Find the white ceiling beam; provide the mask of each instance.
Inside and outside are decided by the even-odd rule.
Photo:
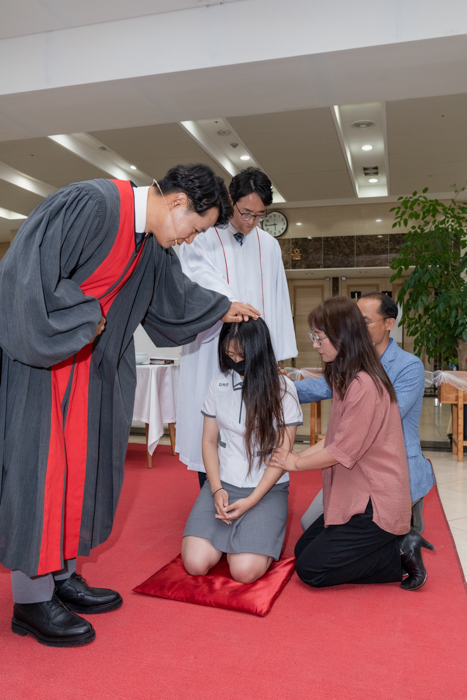
[[[229,157],[224,152],[207,134],[205,130],[195,121],[183,121],[179,123],[183,128],[204,151],[227,172],[233,177],[238,174],[239,170]]]
[[[20,220],[28,218],[26,216],[9,210],[4,208],[0,207],[0,217],[4,219],[11,220]]]
[[[233,177],[246,167],[256,167],[266,172],[228,121],[224,118],[180,122],[181,125],[212,159],[216,161],[221,167]],[[287,201],[272,182],[273,196],[273,203],[278,204]]]
[[[0,43],[0,65],[8,66],[14,56],[14,70],[3,70],[0,75],[0,95],[72,86],[224,66],[298,57],[394,45],[398,48],[405,43],[421,44],[425,40],[460,37],[467,34],[467,3],[453,0],[424,0],[424,12],[420,12],[420,0],[407,0],[403,3],[360,0],[357,13],[353,3],[343,0],[325,3],[320,0],[290,0],[285,7],[284,0],[244,0],[139,17],[134,17],[4,39]],[[280,37],[280,41],[258,41],[258,26],[265,37]],[[147,60],[152,54],[157,45],[157,61]],[[247,90],[246,97],[251,102],[252,94]],[[399,66],[406,66],[399,55]],[[214,40],[222,35],[222,41]]]
[[[55,192],[58,189],[53,186],[36,179],[17,170],[6,164],[0,162],[0,179],[40,196],[45,197]]]
[[[137,168],[100,142],[88,134],[82,133],[69,134],[52,135],[47,137],[86,162],[101,170],[116,179],[125,180],[131,179],[139,186],[149,185],[152,181],[151,177]]]

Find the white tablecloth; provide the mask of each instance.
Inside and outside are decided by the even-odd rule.
[[[137,383],[133,415],[133,419],[149,424],[148,445],[148,451],[152,455],[163,432],[163,424],[176,423],[176,411],[179,375],[179,365],[137,365]]]

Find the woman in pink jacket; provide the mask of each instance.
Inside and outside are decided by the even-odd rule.
[[[300,453],[276,449],[269,465],[290,471],[322,469],[324,512],[305,532],[296,544],[297,573],[304,582],[313,587],[323,587],[345,583],[382,583],[400,581],[403,590],[415,590],[425,583],[427,574],[421,555],[421,547],[434,548],[418,534],[410,530],[411,506],[408,469],[400,416],[394,390],[373,346],[362,315],[355,303],[345,297],[332,297],[322,302],[309,315],[310,336],[324,362],[324,377],[335,395],[325,440]]]

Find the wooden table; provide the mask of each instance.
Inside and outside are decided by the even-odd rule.
[[[321,401],[315,402],[310,402],[310,446],[315,444],[318,439],[318,441],[326,437],[321,432]]]
[[[463,448],[467,446],[467,442],[464,438],[464,406],[467,402],[467,391],[464,391],[446,382],[444,382],[438,385],[438,398],[441,403],[451,404],[452,408],[452,429],[453,433],[452,440],[452,450],[453,454],[457,454],[457,462],[463,462]],[[452,379],[459,379],[467,382],[467,372],[462,372],[457,371],[453,372],[446,372],[442,374],[452,374],[456,376]]]
[[[326,436],[322,434],[321,413],[321,401],[310,402],[310,446],[316,444],[317,440],[319,441]],[[306,368],[300,371],[306,372],[309,376],[302,377],[302,379],[309,378],[318,379],[322,374],[322,368]]]

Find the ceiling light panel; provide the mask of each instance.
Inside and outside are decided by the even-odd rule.
[[[358,198],[388,196],[389,191],[388,172],[387,141],[385,106],[383,103],[373,103],[340,105],[332,108],[333,117],[342,147],[347,160],[348,168],[353,180],[355,190]],[[365,124],[365,128],[355,128],[359,124]]]
[[[181,122],[181,124],[205,151],[225,169],[232,177],[244,169],[248,160],[248,167],[256,167],[264,170],[228,121],[222,117],[217,119],[205,119],[187,122]],[[272,182],[273,196],[273,204],[286,202],[284,198]]]
[[[86,133],[68,134],[52,135],[48,137],[50,139],[88,163],[98,168],[112,177],[117,179],[126,180],[130,179],[138,186],[144,186],[150,184],[152,178],[147,174],[138,170],[118,154],[113,151],[92,136]]]
[[[11,220],[23,220],[27,218],[26,216],[9,210],[4,208],[0,207],[0,217],[4,219]]]

